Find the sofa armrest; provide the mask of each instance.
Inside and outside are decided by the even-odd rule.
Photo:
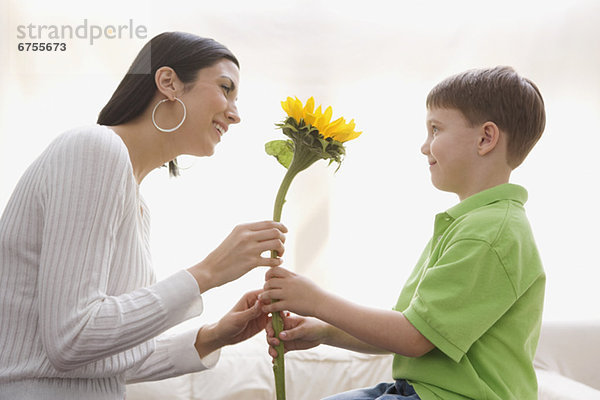
[[[600,360],[600,321],[589,321],[587,322],[545,322],[542,327],[539,344],[534,362],[536,368],[547,371],[551,371],[563,376],[582,383],[592,388],[600,390],[600,375],[597,370],[598,360]]]

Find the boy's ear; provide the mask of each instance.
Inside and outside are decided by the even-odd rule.
[[[498,127],[494,122],[488,121],[483,124],[481,128],[481,134],[479,138],[478,145],[478,155],[482,156],[486,155],[496,147],[499,141],[500,135],[500,131]]]
[[[163,66],[156,71],[155,77],[155,81],[157,89],[161,93],[170,100],[173,101],[175,97],[179,97],[183,83],[179,79],[176,73],[172,68],[167,66]]]

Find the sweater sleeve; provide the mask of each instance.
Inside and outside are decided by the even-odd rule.
[[[213,352],[200,359],[195,347],[198,330],[193,329],[185,332],[172,334],[167,333],[163,334],[156,338],[155,343],[155,349],[149,357],[141,364],[134,367],[127,371],[125,377],[126,383],[135,383],[145,381],[151,381],[165,379],[189,373],[202,371],[214,367],[220,358],[220,349]],[[181,279],[186,278],[195,284],[194,278],[186,271],[182,271]]]
[[[152,355],[145,360],[144,363],[128,371],[126,375],[126,384],[165,379],[194,372],[199,372],[214,367],[220,358],[220,349],[213,352],[202,358],[199,357],[194,346],[197,334],[197,330],[190,330],[185,332],[174,334],[163,334],[156,339],[156,348]]]
[[[56,370],[69,376],[88,377],[116,375],[142,363],[150,357],[154,349],[153,338],[173,326],[202,312],[202,302],[198,287],[186,271],[181,271],[166,279],[151,286],[116,295],[108,294],[108,276],[120,272],[110,271],[117,244],[115,238],[118,229],[122,229],[123,217],[127,212],[124,199],[131,185],[132,174],[127,151],[116,135],[100,135],[78,134],[66,139],[51,157],[42,190],[41,202],[44,212],[44,223],[38,275],[39,328],[43,347],[51,364]],[[125,277],[132,265],[119,265]],[[130,223],[135,223],[136,218],[129,218]]]

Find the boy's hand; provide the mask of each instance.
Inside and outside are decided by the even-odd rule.
[[[259,295],[259,298],[264,305],[262,309],[266,313],[273,313],[287,310],[303,316],[313,316],[317,317],[318,306],[326,303],[324,300],[326,293],[309,279],[280,267],[273,267],[268,270],[265,277],[266,281],[263,293]],[[279,300],[276,302],[269,304],[271,300]]]
[[[323,343],[327,335],[327,330],[328,324],[316,319],[297,316],[287,316],[281,313],[284,324],[284,329],[280,334],[280,339],[275,337],[273,328],[270,320],[266,327],[267,341],[270,346],[269,353],[274,360],[277,356],[277,352],[274,347],[278,345],[281,339],[284,343],[284,348],[285,352],[292,350],[303,350],[315,347]]]

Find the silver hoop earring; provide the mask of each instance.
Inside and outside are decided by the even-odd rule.
[[[183,117],[179,124],[173,128],[169,129],[162,128],[158,126],[155,120],[155,114],[158,107],[163,103],[167,101],[169,101],[169,99],[164,99],[158,102],[154,108],[152,114],[152,121],[154,125],[159,131],[168,133],[173,132],[179,128],[180,128],[186,118],[186,107],[182,100],[176,97],[173,98],[176,100],[182,105],[183,109]]]

